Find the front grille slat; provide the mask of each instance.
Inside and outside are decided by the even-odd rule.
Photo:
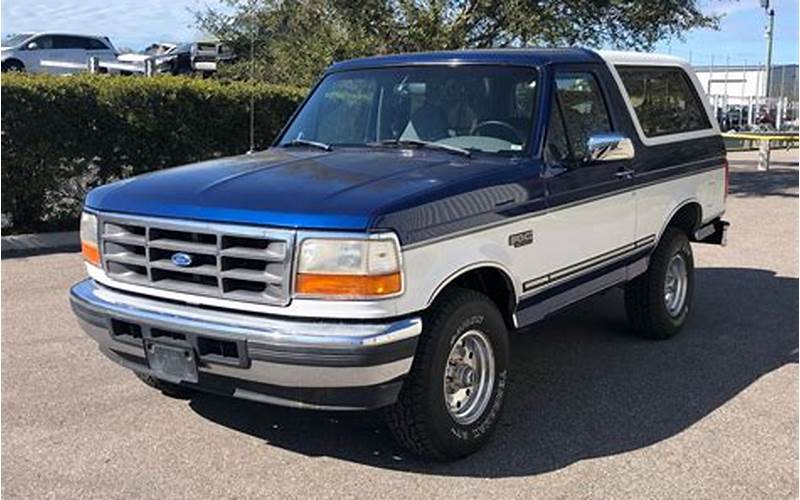
[[[139,256],[134,254],[126,253],[121,253],[117,254],[108,254],[106,257],[107,260],[119,262],[125,264],[138,265],[144,267],[146,266],[146,258],[143,256]]]
[[[213,244],[200,243],[169,239],[157,239],[155,240],[149,240],[148,245],[152,248],[157,248],[161,249],[186,252],[187,253],[198,253],[212,255],[217,255],[217,247]]]
[[[262,271],[251,270],[247,269],[236,269],[238,270],[223,271],[221,275],[225,278],[237,279],[247,281],[264,282],[274,284],[279,284],[283,281],[282,276],[276,275]]]
[[[180,267],[173,264],[169,261],[150,261],[150,268],[182,273],[203,275],[208,276],[217,276],[218,272],[215,265],[204,265],[188,267]]]
[[[226,248],[221,250],[221,255],[226,256],[244,258],[261,259],[273,261],[281,261],[285,259],[285,252],[278,252],[267,250],[261,250],[239,247],[234,247],[232,248]]]
[[[101,253],[104,271],[115,280],[161,289],[235,300],[276,305],[287,305],[290,297],[292,254],[295,232],[287,230],[137,217],[101,214]],[[191,261],[182,266],[179,258],[187,256]]]
[[[116,234],[109,234],[105,235],[105,240],[110,241],[117,242],[125,244],[137,245],[141,245],[143,246],[146,242],[145,237],[141,235],[128,234],[124,233],[118,233]]]

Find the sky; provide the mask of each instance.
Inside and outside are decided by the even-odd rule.
[[[766,45],[765,30],[767,17],[758,0],[701,0],[701,7],[705,13],[723,14],[719,31],[709,30],[694,30],[685,35],[685,41],[675,40],[664,41],[656,46],[656,51],[675,55],[691,61],[696,65],[710,65],[713,55],[715,65],[723,65],[727,59],[732,64],[763,63],[766,57]],[[773,64],[798,64],[798,0],[771,0],[770,4],[775,11],[775,21],[773,51]]]
[[[12,33],[35,31],[57,31],[104,35],[109,37],[117,48],[127,48],[139,50],[156,41],[173,42],[191,41],[202,35],[193,27],[194,19],[192,11],[203,10],[205,5],[219,5],[217,0],[6,0],[0,0],[0,30],[3,38]]]
[[[155,41],[191,41],[201,35],[194,27],[192,11],[202,10],[205,5],[219,6],[219,0],[1,0],[0,4],[0,31],[3,37],[13,33],[28,31],[64,31],[108,35],[118,48],[140,49]],[[656,51],[680,56],[698,65],[709,65],[713,56],[715,65],[723,65],[727,59],[732,64],[755,63],[764,62],[766,46],[764,35],[765,17],[758,0],[699,0],[704,12],[724,15],[719,30],[695,30],[686,34],[685,41],[669,40],[658,44]],[[798,0],[771,0],[776,13],[774,52],[773,60],[775,64],[798,62]]]

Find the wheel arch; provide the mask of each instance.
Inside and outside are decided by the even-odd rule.
[[[515,282],[512,277],[512,273],[503,265],[495,262],[480,262],[462,268],[449,275],[434,291],[429,298],[426,307],[430,306],[445,290],[451,287],[460,287],[475,290],[488,296],[498,307],[509,329],[513,328],[514,323],[513,316],[519,295]]]
[[[684,231],[687,236],[690,240],[694,240],[694,233],[702,225],[702,206],[695,198],[690,198],[676,205],[672,210],[661,228],[656,241],[660,241],[665,231],[669,227],[673,227]]]

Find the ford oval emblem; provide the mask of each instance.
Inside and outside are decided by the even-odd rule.
[[[175,265],[179,267],[189,267],[192,263],[192,258],[189,254],[181,252],[177,252],[171,256],[171,262]]]

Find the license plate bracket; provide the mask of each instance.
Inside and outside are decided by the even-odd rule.
[[[145,345],[146,354],[150,368],[156,377],[175,383],[185,382],[198,383],[198,378],[197,363],[195,353],[191,347],[182,347],[169,345],[148,341]]]

